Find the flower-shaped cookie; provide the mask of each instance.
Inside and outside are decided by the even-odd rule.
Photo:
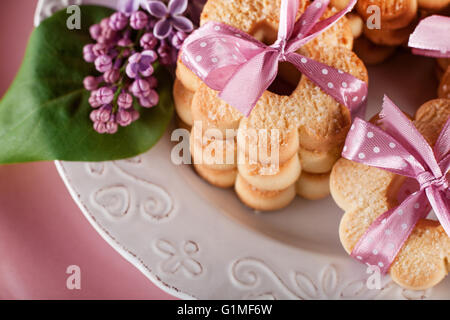
[[[298,74],[293,66],[281,64],[278,75],[284,82],[292,85],[293,91],[287,94],[276,93],[270,90],[266,90],[247,119],[240,112],[219,98],[217,92],[209,88],[183,64],[183,52],[181,52],[177,67],[177,79],[174,90],[177,113],[183,122],[192,127],[193,135],[199,123],[203,130],[214,129],[224,133],[228,130],[237,130],[236,138],[232,137],[237,145],[235,149],[237,162],[224,166],[220,163],[194,165],[200,175],[212,184],[223,187],[235,186],[237,194],[246,205],[259,210],[274,210],[287,206],[297,194],[310,199],[325,197],[329,193],[328,182],[330,169],[337,159],[350,126],[350,114],[347,108],[340,104],[306,77]],[[252,35],[263,43],[271,43],[276,40],[280,11],[280,1],[263,1],[249,0],[229,1],[209,0],[203,10],[201,24],[211,21],[222,22]],[[349,73],[360,80],[367,82],[368,78],[365,66],[351,50],[353,40],[350,28],[345,17],[317,37],[303,46],[300,51],[303,55],[332,67]],[[261,158],[255,163],[249,162],[249,146],[260,146],[261,140],[258,136],[250,142],[248,133],[255,130],[268,132],[267,140],[272,142],[268,150],[276,147],[279,151],[279,166],[273,170],[271,162]],[[211,137],[201,133],[195,146],[204,151],[210,144]],[[297,18],[303,13],[310,2],[301,0]],[[336,13],[336,9],[327,9],[322,20]],[[347,83],[329,83],[330,86],[346,87]],[[324,67],[321,71],[325,77],[329,71]],[[277,132],[274,140],[271,132]],[[196,162],[195,149],[192,156]]]
[[[439,222],[426,217],[427,210],[423,211],[425,215],[417,223],[402,246],[395,248],[396,243],[393,239],[407,230],[411,230],[407,223],[402,222],[394,228],[381,227],[383,232],[378,240],[368,236],[368,230],[373,230],[374,226],[386,224],[386,219],[379,218],[382,214],[391,219],[390,213],[401,219],[412,217],[398,207],[400,203],[405,203],[405,192],[409,197],[415,195],[415,189],[407,190],[411,186],[409,180],[395,173],[342,158],[335,165],[332,171],[330,182],[331,193],[335,201],[345,212],[341,221],[339,231],[342,244],[346,251],[354,255],[355,248],[361,248],[361,238],[365,241],[365,248],[377,245],[377,241],[387,241],[387,246],[383,250],[399,250],[388,269],[393,280],[403,287],[410,289],[419,290],[431,287],[440,282],[448,273],[450,257],[450,238]],[[430,146],[434,146],[443,128],[450,116],[450,99],[435,99],[424,104],[418,109],[413,123],[426,140]],[[380,145],[382,139],[371,132],[367,132],[367,139],[379,144],[370,147],[370,152],[388,157],[393,167],[397,157],[388,149],[400,148],[393,142],[385,142],[383,150]],[[439,184],[439,188],[447,192],[444,201],[448,201],[448,186],[432,179],[421,181],[421,188],[427,188],[427,182]],[[373,249],[370,253],[370,258],[376,257],[381,261],[380,256],[388,253]],[[412,202],[411,212],[417,212],[424,205],[419,202]],[[366,159],[369,155],[362,152],[356,155],[360,159]],[[387,267],[386,263],[378,262],[380,268]],[[423,175],[418,175],[419,179],[424,179]],[[408,159],[402,163],[407,165]],[[355,258],[361,259],[360,255]]]

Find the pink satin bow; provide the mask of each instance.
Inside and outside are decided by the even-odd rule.
[[[380,115],[384,130],[372,124],[358,118],[354,122],[348,135],[342,156],[350,160],[390,171],[417,180],[420,186],[419,190],[411,194],[397,207],[387,211],[377,218],[357,243],[351,255],[355,258],[367,264],[379,266],[381,271],[387,273],[391,264],[414,228],[419,219],[426,218],[432,208],[446,233],[450,236],[450,197],[449,182],[445,175],[450,168],[450,117],[446,123],[433,149],[415,127],[413,123],[400,111],[390,99],[385,96],[382,111]]]
[[[413,47],[412,52],[415,54],[438,58],[450,58],[450,17],[441,16],[437,15],[433,15],[422,20],[410,36],[408,46]]]
[[[211,88],[220,92],[219,96],[229,104],[241,111],[247,117],[263,93],[277,77],[279,61],[288,61],[311,80],[340,103],[348,107],[353,116],[358,115],[363,116],[367,91],[367,84],[349,74],[295,53],[302,46],[330,27],[354,7],[356,0],[351,0],[345,9],[326,19],[318,21],[328,6],[329,0],[316,0],[310,4],[296,23],[295,21],[299,6],[299,0],[282,0],[280,14],[280,21],[277,41],[269,46],[258,41],[248,34],[226,24],[217,22],[209,22],[197,30],[186,39],[182,48],[182,58],[185,65],[191,70]]]

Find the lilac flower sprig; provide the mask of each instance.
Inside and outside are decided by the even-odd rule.
[[[89,30],[91,36],[96,42],[83,47],[83,56],[86,62],[93,63],[100,75],[91,75],[86,77],[83,82],[85,89],[91,92],[89,102],[93,110],[90,115],[95,130],[100,133],[115,134],[119,128],[128,126],[139,118],[140,114],[134,107],[136,101],[141,107],[150,108],[158,104],[157,81],[153,75],[154,71],[153,64],[157,62],[164,66],[174,66],[178,52],[184,40],[193,29],[193,23],[187,18],[182,15],[188,7],[188,0],[170,0],[167,6],[160,1],[129,0],[139,2],[146,11],[140,10],[129,12],[116,12],[99,23],[91,26]],[[134,9],[138,6],[132,5]]]

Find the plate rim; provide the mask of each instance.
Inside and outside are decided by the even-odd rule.
[[[117,252],[128,262],[134,267],[144,274],[152,283],[165,292],[177,298],[185,300],[195,300],[197,298],[189,294],[178,288],[169,285],[162,281],[136,257],[135,257],[130,253],[125,250],[123,246],[103,229],[92,217],[92,215],[89,210],[81,200],[78,193],[70,182],[62,161],[56,160],[54,163],[58,173],[72,198],[89,223],[102,238]]]

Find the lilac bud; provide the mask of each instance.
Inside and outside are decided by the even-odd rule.
[[[108,104],[112,102],[114,98],[114,93],[112,89],[108,87],[103,87],[98,90],[96,96],[98,101],[99,101],[103,104]]]
[[[141,47],[145,49],[146,50],[151,50],[155,48],[158,43],[158,39],[152,34],[154,33],[146,33],[141,37],[140,42]]]
[[[90,91],[95,90],[97,89],[99,82],[95,77],[91,76],[84,77],[83,84],[86,90]]]
[[[146,80],[140,79],[136,79],[132,84],[130,88],[131,92],[138,98],[145,97],[149,94],[151,89],[150,88],[149,84]]]
[[[131,124],[133,120],[132,114],[126,110],[122,109],[119,109],[117,113],[116,118],[117,123],[123,127],[125,127]]]
[[[129,93],[123,92],[118,97],[117,103],[118,103],[119,108],[126,109],[130,108],[132,106],[133,102],[133,98]]]
[[[97,56],[104,55],[106,55],[108,52],[108,48],[105,44],[101,43],[96,43],[92,48],[93,53]]]
[[[101,106],[102,104],[102,103],[98,98],[98,91],[92,91],[88,101],[92,108],[97,108]]]
[[[109,27],[109,18],[105,18],[101,20],[100,25],[102,29],[110,28]]]
[[[99,44],[105,44],[107,42],[106,38],[102,35],[100,36],[96,39]]]
[[[96,123],[95,122],[99,121],[98,114],[99,114],[99,110],[97,109],[93,110],[90,114],[90,118],[92,121],[92,122]]]
[[[108,83],[112,84],[118,81],[120,77],[120,73],[119,70],[115,69],[110,69],[112,70],[107,71],[103,74],[103,78],[106,83]]]
[[[132,120],[133,122],[138,120],[140,118],[140,114],[136,109],[135,111],[134,109],[130,111],[132,118]]]
[[[171,55],[169,54],[165,54],[161,56],[160,57],[160,61],[162,65],[166,66],[170,65],[174,62]]]
[[[112,113],[112,106],[108,104],[103,106],[99,109],[98,110],[98,114],[97,116],[99,121],[103,122],[107,122],[110,120]]]
[[[115,134],[118,130],[118,126],[116,122],[112,121],[108,121],[105,126],[106,132],[109,134]]]
[[[117,34],[116,31],[108,27],[109,28],[103,29],[102,34],[97,40],[99,43],[103,43],[106,44],[110,42],[115,38]]]
[[[134,43],[128,38],[123,38],[119,40],[117,44],[122,47],[127,47],[132,45]]]
[[[98,57],[97,57],[95,61],[95,66],[98,71],[103,73],[112,69],[112,58],[106,55],[102,55]]]
[[[172,62],[172,55],[171,48],[167,43],[163,42],[160,46],[157,51],[160,58],[160,62],[164,65],[170,65]]]
[[[149,94],[145,97],[141,97],[139,100],[140,103],[142,107],[149,108],[154,106],[158,104],[159,100],[159,96],[157,92],[154,90],[150,90]]]
[[[133,13],[130,18],[130,24],[133,29],[138,30],[142,29],[147,26],[148,20],[148,16],[142,11],[137,11]]]
[[[148,82],[151,89],[153,89],[157,87],[158,83],[157,79],[154,77],[150,77],[146,79]]]
[[[90,63],[94,62],[97,56],[94,51],[94,45],[92,44],[88,44],[83,47],[83,57],[86,62],[90,62]]]
[[[94,122],[94,125],[93,126],[95,131],[96,131],[101,134],[107,133],[106,132],[106,127],[104,123],[100,122]]]
[[[110,18],[109,23],[109,27],[114,30],[117,31],[119,31],[123,29],[127,26],[128,22],[128,19],[126,15],[122,12],[115,12]]]
[[[171,40],[172,45],[177,49],[180,49],[183,43],[187,36],[186,32],[178,31],[173,36]]]
[[[99,39],[98,38],[102,33],[102,29],[99,24],[93,24],[89,29],[89,30],[91,37],[95,40]]]
[[[130,49],[126,48],[124,49],[123,49],[122,53],[122,57],[125,58],[129,57],[132,51]]]

